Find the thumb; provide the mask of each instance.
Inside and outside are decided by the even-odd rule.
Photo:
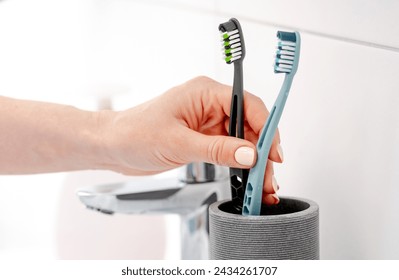
[[[256,163],[256,149],[252,142],[246,140],[228,136],[210,136],[194,131],[190,131],[189,139],[191,144],[185,146],[185,154],[190,156],[189,161],[200,161],[237,168],[250,168]]]

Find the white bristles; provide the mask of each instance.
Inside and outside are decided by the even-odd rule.
[[[295,48],[296,44],[292,42],[284,41],[280,41],[278,44],[277,50],[277,54],[275,58],[275,63],[274,68],[276,72],[290,73],[293,68],[293,64],[295,57]]]
[[[235,30],[228,32],[221,32],[222,41],[226,39],[230,40],[235,38],[239,37],[239,32],[237,28],[236,30]],[[227,34],[227,38],[226,36]]]
[[[241,46],[241,43],[238,43],[231,45],[231,49],[236,48]]]
[[[288,73],[292,71],[290,69],[286,69],[279,67],[275,67],[275,71],[276,70],[280,72],[284,72]]]
[[[276,48],[279,49],[291,51],[295,51],[295,47],[287,46],[281,46]]]
[[[232,62],[240,58],[241,58],[241,54],[238,56],[232,56],[232,59],[231,57],[230,62]],[[223,60],[225,59],[225,56],[222,56]]]
[[[295,73],[297,68],[296,59],[297,51],[298,53],[297,47],[299,47],[296,42],[296,34],[290,33],[280,32],[280,30],[277,34],[278,40],[274,66],[274,73],[281,73],[288,74]],[[286,39],[288,41],[281,40],[280,38]]]
[[[278,43],[281,45],[292,46],[294,46],[295,48],[296,44],[295,42],[287,41],[282,41],[280,39]]]
[[[238,48],[230,49],[230,53],[234,53],[240,51],[241,51],[242,48],[240,47],[236,47]],[[223,54],[226,54],[226,49],[223,47],[221,50]]]
[[[283,63],[278,63],[278,67],[289,69],[292,69],[292,65],[282,64]]]
[[[283,59],[290,60],[294,60],[294,56],[280,55],[280,58]]]
[[[225,56],[232,56],[233,57],[238,56],[242,54],[242,52],[236,51],[237,52],[232,52],[227,55],[225,52],[223,52],[221,53]]]
[[[236,56],[238,57],[232,57],[230,61],[232,62],[242,57],[240,56]]]
[[[234,53],[231,54],[232,57],[241,56],[242,52],[236,52]]]
[[[227,32],[221,32],[221,40],[223,57],[226,63],[231,63],[241,58],[243,54],[243,47],[241,42],[240,33],[238,29],[235,29],[235,30]]]
[[[236,34],[229,37],[229,39],[230,41],[234,39],[239,38],[239,34]]]
[[[235,29],[235,30],[228,32],[224,32],[226,33],[230,36],[231,36],[238,33],[239,32],[238,29]]]
[[[242,48],[240,47],[235,48],[231,49],[231,53],[232,53],[236,52],[241,51]]]
[[[231,40],[230,39],[229,44],[232,45],[236,43],[240,42],[240,38],[236,38],[236,39]]]
[[[295,52],[293,51],[282,50],[278,50],[277,53],[283,55],[294,56],[295,54]]]
[[[287,60],[276,58],[276,62],[279,63],[281,63],[291,65],[293,64],[293,60]]]

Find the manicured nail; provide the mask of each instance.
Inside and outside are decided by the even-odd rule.
[[[272,177],[272,183],[273,189],[275,193],[279,190],[279,187],[276,179],[274,175]]]
[[[272,194],[272,196],[275,200],[275,204],[278,204],[280,201],[279,197],[275,194]]]
[[[281,161],[282,163],[284,159],[284,156],[282,148],[280,144],[278,144],[277,147],[277,151]]]
[[[235,158],[236,162],[242,165],[247,166],[252,166],[254,159],[254,151],[252,148],[246,147],[241,147],[237,149],[235,153]]]

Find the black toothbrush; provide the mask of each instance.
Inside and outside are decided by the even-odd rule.
[[[232,17],[230,20],[219,25],[219,30],[222,36],[223,53],[225,62],[228,64],[234,63],[234,78],[230,114],[229,131],[229,135],[238,138],[244,139],[244,108],[243,103],[244,99],[243,80],[243,60],[245,56],[245,45],[242,30],[239,21]],[[237,214],[242,212],[243,201],[249,172],[249,169],[230,168],[230,181],[232,197],[232,205]]]

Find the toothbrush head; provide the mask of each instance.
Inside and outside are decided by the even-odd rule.
[[[293,75],[296,73],[299,61],[300,47],[300,36],[298,32],[289,32],[277,31],[278,42],[277,51],[275,59],[274,70],[275,73],[283,73]]]
[[[221,32],[222,40],[222,47],[223,57],[226,63],[229,64],[236,61],[242,61],[245,56],[245,47],[243,35],[241,27],[239,22],[236,18],[232,18],[227,22],[223,23],[219,25],[219,31]]]

